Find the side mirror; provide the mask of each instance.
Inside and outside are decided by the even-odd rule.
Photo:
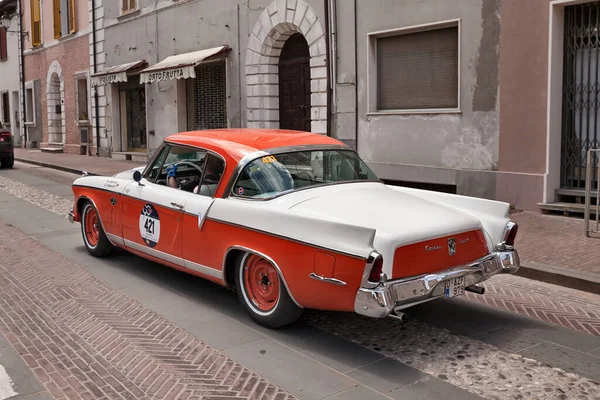
[[[142,176],[141,171],[137,170],[133,172],[133,179],[140,185],[141,185],[140,180],[141,182]]]

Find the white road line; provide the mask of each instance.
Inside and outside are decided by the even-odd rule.
[[[12,380],[2,365],[0,365],[0,400],[3,400],[14,396],[18,394],[14,389],[14,385]]]

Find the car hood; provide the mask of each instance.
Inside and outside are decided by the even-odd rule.
[[[315,190],[315,195],[309,198],[301,200],[290,206],[289,211],[301,214],[374,229],[376,230],[376,242],[385,242],[389,245],[404,245],[447,235],[464,232],[476,229],[483,229],[481,221],[477,218],[464,212],[448,207],[424,200],[415,196],[390,189],[383,184],[375,183],[368,184],[357,184],[339,185],[339,190],[326,190],[317,193],[320,189]]]
[[[120,172],[112,176],[112,177],[116,178],[129,179],[133,179],[133,173],[137,170],[141,172],[143,172],[146,167],[145,166],[141,166],[126,171]]]

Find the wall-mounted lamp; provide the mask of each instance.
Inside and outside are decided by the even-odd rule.
[[[17,31],[13,31],[9,30],[12,20],[12,16],[6,12],[0,16],[0,27],[5,28],[8,33],[18,34],[22,32]],[[29,35],[28,34],[28,32],[24,31],[21,33],[25,36]]]
[[[9,29],[12,21],[12,17],[9,14],[5,13],[0,17],[0,26],[6,29],[7,30]]]

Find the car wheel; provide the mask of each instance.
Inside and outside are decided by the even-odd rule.
[[[271,262],[260,256],[246,252],[236,265],[235,277],[238,297],[253,319],[259,324],[269,328],[279,328],[293,323],[299,319],[304,309],[297,306],[291,298],[284,284],[278,271]]]
[[[110,255],[114,249],[114,247],[107,238],[102,226],[97,209],[89,202],[86,202],[83,206],[81,214],[81,229],[85,245],[89,253],[96,257],[104,257]]]
[[[8,158],[6,158],[1,160],[1,164],[0,162],[2,168],[12,168],[14,165],[14,158],[12,157]]]

